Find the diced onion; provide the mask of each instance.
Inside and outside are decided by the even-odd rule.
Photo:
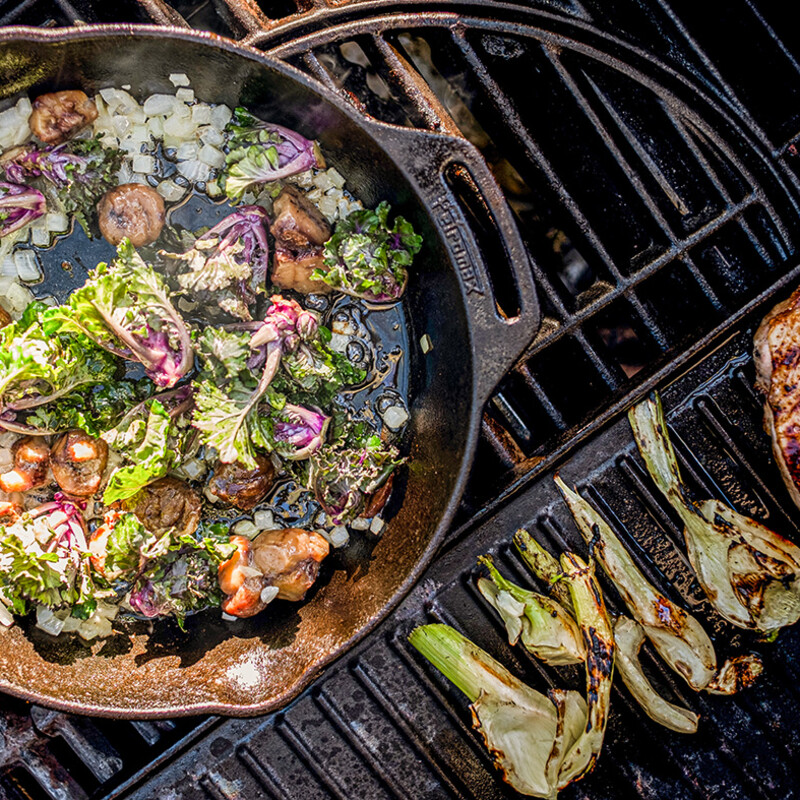
[[[385,523],[383,519],[377,516],[372,519],[369,530],[375,535],[379,535],[383,530],[385,526]]]
[[[225,154],[216,148],[209,145],[203,145],[198,154],[198,160],[213,168],[221,168],[225,163]]]
[[[182,118],[176,114],[166,117],[163,127],[164,135],[183,141],[190,139],[194,136],[195,127],[190,118]]]
[[[273,511],[269,509],[259,509],[254,514],[253,520],[256,527],[260,530],[269,530],[273,529],[275,524]]]
[[[17,269],[17,273],[21,281],[28,283],[34,283],[40,281],[43,277],[43,273],[39,261],[37,253],[30,249],[18,249],[14,254],[14,259]],[[44,244],[49,244],[49,232],[43,230]],[[34,230],[35,234],[39,229]],[[34,242],[34,244],[39,244],[39,242]]]
[[[219,131],[223,130],[230,120],[232,116],[232,110],[223,104],[213,107],[211,113],[211,120],[210,124]]]
[[[261,593],[260,598],[263,603],[268,604],[274,600],[279,593],[278,587],[272,586],[268,586],[263,589]]]
[[[198,155],[198,150],[199,150],[197,142],[193,141],[186,141],[178,147],[176,155],[177,159],[181,161],[188,160],[196,160]]]
[[[329,540],[332,547],[338,548],[348,545],[350,536],[348,529],[343,524],[335,527],[330,531]]]
[[[189,88],[182,87],[177,89],[175,96],[177,99],[185,103],[193,103],[195,99],[195,94],[193,90]]]
[[[368,518],[360,517],[355,519],[350,523],[350,527],[354,530],[364,531],[369,529],[371,520]]]
[[[193,123],[199,126],[202,125],[209,125],[212,117],[212,108],[207,104],[201,103],[192,107],[191,116]]]
[[[4,604],[0,601],[0,624],[6,627],[11,627],[14,623],[14,619],[12,615],[8,610]]]
[[[390,428],[396,430],[403,426],[408,420],[409,416],[407,410],[401,406],[391,406],[385,410],[382,416],[384,423]]]
[[[185,73],[170,73],[169,78],[170,82],[172,82],[174,86],[178,87],[190,85],[190,81],[188,77]]]
[[[253,521],[245,519],[239,521],[233,526],[232,530],[236,535],[240,535],[250,539],[254,538],[260,531]]]
[[[203,144],[218,147],[224,143],[225,139],[224,135],[218,130],[210,125],[205,125],[197,130],[197,134]]]
[[[45,217],[45,225],[47,230],[55,233],[59,233],[67,231],[69,227],[69,219],[67,215],[60,212],[48,212]]]
[[[176,99],[174,95],[160,94],[153,94],[144,101],[143,108],[145,115],[149,117],[172,114],[176,104]]]
[[[36,246],[45,247],[50,244],[50,232],[44,227],[35,227],[31,229],[31,243]],[[22,280],[29,282],[37,280],[37,278],[24,278],[20,276]]]
[[[60,619],[53,611],[45,606],[38,605],[36,609],[36,626],[52,636],[58,636],[62,632],[64,625],[64,619]]]
[[[134,172],[147,175],[156,173],[156,162],[153,156],[146,154],[138,154],[140,155],[135,155],[132,161],[132,168]]]
[[[177,168],[179,173],[189,180],[195,182],[207,181],[210,175],[210,167],[206,164],[195,160],[179,162]]]

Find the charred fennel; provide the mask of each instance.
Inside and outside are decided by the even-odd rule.
[[[680,674],[695,691],[705,688],[716,674],[716,654],[712,643],[706,632],[697,620],[657,591],[641,572],[622,543],[605,520],[588,502],[556,476],[555,480],[577,524],[578,529],[602,567],[618,590],[630,613],[642,627],[659,654],[672,670]]]
[[[584,729],[575,744],[565,757],[559,771],[558,788],[562,789],[572,782],[585,776],[594,766],[602,748],[609,708],[615,649],[613,631],[602,594],[595,577],[594,562],[587,564],[570,552],[561,555],[561,566],[572,600],[577,621],[587,649],[586,668],[587,715]]]
[[[588,566],[571,553],[562,557],[561,569],[576,610],[576,618],[587,651],[586,666],[587,702],[575,691],[552,690],[547,697],[518,680],[497,661],[447,625],[426,625],[414,630],[409,638],[412,645],[470,699],[474,726],[480,733],[506,781],[523,795],[553,799],[559,791],[591,770],[601,750],[607,718],[614,661],[614,642],[611,626],[592,566]]]
[[[579,629],[571,615],[556,601],[537,593],[522,588],[504,578],[499,572],[489,556],[483,556],[479,560],[489,571],[490,579],[482,578],[478,579],[478,588],[482,595],[501,617],[506,627],[509,643],[514,645],[521,641],[526,650],[546,663],[553,665],[581,664],[586,658],[586,648]]]
[[[769,636],[800,619],[800,548],[771,531],[760,523],[737,512],[715,499],[694,503],[686,494],[673,448],[670,442],[660,398],[655,394],[630,410],[629,418],[636,442],[652,479],[683,521],[688,557],[703,589],[718,612],[731,623],[740,627],[758,629]]]
[[[645,638],[645,631],[639,623],[625,616],[620,616],[614,624],[614,635],[616,646],[616,666],[626,686],[634,698],[651,719],[672,730],[681,733],[696,733],[698,725],[698,716],[689,710],[670,703],[658,694],[643,672],[639,659],[639,652]]]
[[[521,556],[536,578],[537,578],[549,587],[550,592],[561,605],[574,616],[571,596],[568,588],[563,579],[563,575],[559,561],[546,550],[524,529],[518,529],[514,535],[513,540],[516,547]]]

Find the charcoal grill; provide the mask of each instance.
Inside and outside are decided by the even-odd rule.
[[[488,551],[520,583],[528,579],[507,543],[516,527],[527,526],[548,548],[583,547],[551,482],[555,467],[599,504],[653,583],[697,613],[711,631],[720,656],[751,649],[763,656],[767,672],[757,686],[734,698],[691,696],[649,656],[646,666],[656,684],[703,716],[697,736],[666,733],[635,710],[624,690],[615,690],[604,756],[591,776],[562,794],[568,798],[788,798],[797,797],[799,632],[785,630],[775,644],[763,645],[714,616],[687,567],[677,520],[644,476],[622,410],[653,387],[661,388],[683,470],[700,493],[721,498],[794,539],[798,515],[783,487],[763,433],[750,353],[753,329],[765,311],[800,283],[798,259],[800,40],[770,4],[743,0],[708,9],[680,0],[518,0],[502,3],[287,0],[128,0],[112,4],[88,0],[25,0],[0,3],[0,24],[62,25],[125,21],[194,26],[242,40],[304,69],[370,115],[392,122],[462,134],[477,144],[503,186],[529,250],[544,314],[543,328],[488,402],[471,482],[446,546],[413,592],[387,621],[283,712],[247,721],[209,717],[150,723],[89,719],[59,714],[0,697],[0,798],[375,798],[512,798],[470,728],[465,699],[411,651],[405,637],[414,624],[434,620],[452,623],[537,687],[581,683],[580,674],[546,669],[504,641],[501,628],[475,590],[475,556]],[[458,191],[489,261],[503,250],[488,229],[479,186],[461,182]],[[512,309],[514,298],[498,258],[493,280],[500,304]]]

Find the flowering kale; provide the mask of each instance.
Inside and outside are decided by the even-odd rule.
[[[120,151],[105,148],[97,139],[74,139],[58,146],[39,149],[34,147],[20,149],[19,153],[4,165],[7,178],[19,184],[29,178],[42,178],[53,187],[55,196],[65,213],[73,215],[89,235],[88,217],[93,211],[100,197],[118,184],[116,174],[120,168],[122,156]]]
[[[104,434],[103,439],[115,450],[124,455],[130,463],[116,469],[111,475],[103,496],[103,502],[107,505],[130,498],[147,485],[166,475],[179,456],[170,439],[172,431],[172,418],[159,401],[154,398],[145,403],[145,413],[131,417],[127,416],[118,427]]]
[[[112,382],[118,367],[118,360],[81,334],[68,333],[53,335],[45,332],[41,319],[50,310],[41,303],[31,303],[20,321],[0,329],[0,411],[6,414],[24,411],[48,404],[71,395],[78,390],[85,392],[92,386]]]
[[[108,590],[100,589],[95,583],[89,568],[87,541],[84,520],[80,510],[74,503],[57,494],[55,499],[23,515],[13,524],[0,529],[0,589],[11,603],[15,613],[22,614],[28,612],[30,603],[56,608],[73,607],[73,616],[89,616],[98,598],[110,595]]]
[[[268,423],[257,414],[258,404],[267,392],[280,366],[283,355],[295,351],[301,341],[317,336],[317,318],[294,302],[275,295],[263,322],[250,338],[248,345],[252,351],[263,351],[263,372],[255,388],[244,376],[233,380],[222,390],[210,379],[220,368],[220,359],[211,357],[211,374],[199,382],[193,424],[201,433],[204,444],[216,448],[223,463],[239,462],[251,469],[256,467],[254,446],[270,450]],[[247,363],[241,345],[229,350],[229,358],[236,365],[227,367],[230,374],[241,373]],[[212,336],[204,338],[206,351],[216,345],[222,346],[222,340]],[[235,345],[229,334],[226,340],[229,347]]]
[[[0,182],[0,239],[22,228],[45,213],[46,209],[45,196],[36,189],[14,183]]]
[[[359,516],[365,505],[365,501],[385,483],[396,466],[403,462],[395,446],[382,442],[377,434],[366,436],[349,436],[348,440],[338,441],[320,448],[309,457],[308,486],[314,493],[316,499],[335,524],[343,524]]]
[[[273,422],[272,431],[275,449],[280,455],[289,460],[299,460],[307,458],[324,444],[331,418],[317,408],[307,408],[303,406],[286,403],[282,409],[273,412]]]
[[[388,220],[389,204],[382,201],[374,211],[367,209],[354,212],[338,223],[331,239],[325,244],[324,257],[325,270],[317,269],[312,272],[312,279],[322,281],[343,292],[372,302],[389,303],[400,299],[407,283],[408,268],[421,247],[422,237],[414,233],[412,225],[399,215],[390,227]]]
[[[178,276],[178,283],[195,299],[203,300],[204,293],[210,295],[224,311],[243,320],[252,320],[250,308],[265,285],[268,266],[267,213],[258,206],[243,206],[228,216],[202,236],[196,240],[192,248],[182,255],[163,253],[167,257],[187,261],[190,270]]]
[[[259,120],[241,108],[237,108],[227,127],[229,152],[226,158],[226,166],[218,181],[231,201],[238,201],[246,190],[254,185],[278,180],[304,171],[316,166],[322,166],[322,161],[314,142],[287,128]]]
[[[102,263],[90,274],[85,285],[70,296],[68,304],[44,313],[45,328],[49,333],[66,332],[83,334],[108,351],[127,359],[142,362],[148,376],[160,387],[171,388],[193,368],[193,354],[189,330],[169,299],[169,289],[163,278],[144,262],[128,240],[124,239],[117,248],[117,257],[110,265]]]

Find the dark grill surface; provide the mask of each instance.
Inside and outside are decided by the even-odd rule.
[[[618,685],[603,756],[593,775],[563,793],[566,798],[790,798],[798,796],[798,631],[788,630],[768,646],[718,619],[688,569],[678,521],[653,490],[634,451],[623,409],[653,386],[662,388],[683,470],[698,493],[722,498],[792,538],[798,516],[779,480],[761,424],[760,401],[752,391],[751,335],[762,314],[797,284],[800,106],[800,37],[777,5],[740,0],[709,9],[686,0],[619,0],[482,3],[290,0],[119,0],[0,0],[0,24],[60,25],[122,21],[186,25],[241,39],[306,70],[367,113],[390,122],[459,133],[479,146],[510,201],[532,259],[545,319],[538,336],[489,401],[472,479],[448,545],[421,582],[389,620],[286,710],[254,720],[189,719],[148,723],[84,719],[0,698],[0,798],[365,798],[495,798],[516,796],[499,780],[470,726],[465,698],[411,652],[405,637],[414,624],[438,619],[455,625],[536,687],[582,684],[579,670],[545,668],[505,642],[502,629],[475,589],[475,556],[490,551],[513,580],[531,584],[508,542],[516,527],[526,526],[551,550],[584,547],[551,483],[555,468],[597,502],[659,589],[692,608],[712,632],[719,657],[753,649],[764,657],[767,672],[754,688],[735,698],[695,696],[646,653],[646,667],[658,688],[703,716],[697,736],[665,732],[638,712]],[[494,267],[493,280],[501,306],[513,311],[515,294],[482,208],[465,193],[478,240]],[[607,584],[609,604],[617,608],[618,596]]]

